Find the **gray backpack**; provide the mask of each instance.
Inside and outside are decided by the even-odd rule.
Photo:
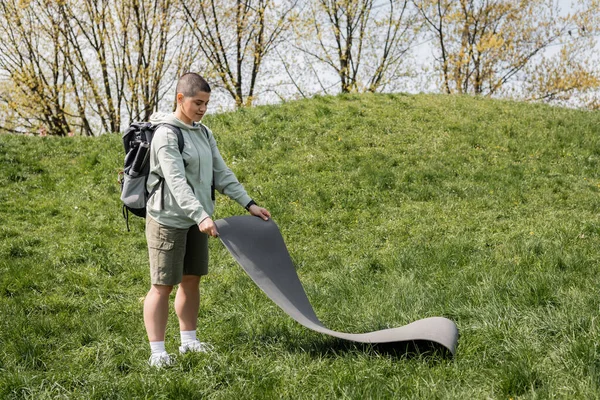
[[[150,171],[149,159],[150,151],[150,147],[155,131],[161,126],[166,125],[177,135],[178,145],[180,153],[183,153],[184,143],[184,139],[180,128],[170,124],[159,124],[155,125],[148,122],[132,122],[122,136],[123,143],[125,151],[124,168],[119,177],[119,181],[121,185],[121,200],[123,204],[122,210],[123,216],[126,220],[127,230],[130,231],[129,224],[129,212],[137,216],[142,217],[146,217],[146,205],[148,200],[164,182],[164,178],[160,177],[158,182],[154,187],[151,192],[148,192],[146,184]]]

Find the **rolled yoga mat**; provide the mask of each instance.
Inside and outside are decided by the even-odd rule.
[[[356,342],[378,344],[391,344],[403,342],[420,341],[434,342],[446,348],[454,355],[458,337],[457,327],[451,320],[441,317],[433,317],[422,319],[400,327],[359,334],[338,332],[326,328],[316,315],[305,293],[278,227],[271,219],[267,221],[251,216],[236,216],[215,221],[221,241],[249,276],[266,295],[289,316],[307,328],[332,336]]]

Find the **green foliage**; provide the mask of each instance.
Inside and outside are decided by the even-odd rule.
[[[402,325],[420,318],[439,315],[454,319],[461,333],[456,358],[446,360],[436,353],[395,356],[339,341],[307,330],[285,316],[244,275],[218,241],[211,241],[211,274],[203,280],[199,335],[216,346],[215,354],[179,356],[174,367],[158,372],[147,367],[148,348],[143,327],[141,301],[149,285],[142,219],[132,219],[132,232],[127,233],[122,219],[116,179],[123,158],[119,135],[85,138],[0,137],[0,398],[419,398],[596,398],[600,396],[599,288],[600,196],[600,115],[588,112],[466,97],[397,94],[325,97],[210,116],[206,122],[215,133],[224,157],[254,198],[270,209],[283,234],[308,295],[320,318],[333,329],[358,332]],[[245,212],[237,204],[220,196],[216,219]],[[178,343],[178,329],[173,312],[167,332],[167,349],[175,353]]]

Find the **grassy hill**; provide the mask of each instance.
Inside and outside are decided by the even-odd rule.
[[[148,348],[143,327],[141,302],[150,284],[142,219],[134,219],[129,234],[121,215],[117,174],[123,159],[119,134],[92,138],[52,138],[0,136],[0,398],[316,398],[600,398],[600,274],[600,114],[528,104],[449,96],[365,95],[320,98],[209,116],[205,122],[215,133],[223,156],[253,197],[270,210],[280,227],[316,313],[331,329],[359,332],[398,326],[429,316],[445,316],[456,321],[461,334],[455,359],[443,359],[438,353],[394,358],[308,331],[284,315],[252,284],[217,240],[211,240],[211,273],[202,283],[199,337],[215,345],[215,354],[179,356],[175,366],[159,372],[147,367]],[[245,212],[239,206],[220,196],[215,219]],[[173,312],[167,332],[167,350],[176,352],[179,332]]]

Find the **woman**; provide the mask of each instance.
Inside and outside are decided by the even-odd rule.
[[[181,339],[180,353],[192,352],[205,352],[210,350],[210,345],[200,342],[196,336],[197,319],[199,307],[199,290],[200,276],[208,274],[208,236],[217,237],[218,233],[211,216],[214,209],[213,187],[245,207],[253,215],[267,220],[270,216],[269,211],[257,205],[248,195],[233,173],[225,164],[220,154],[211,131],[200,123],[207,109],[211,90],[207,82],[197,73],[187,73],[179,79],[176,91],[177,108],[173,114],[155,113],[149,120],[154,124],[164,124],[157,129],[153,138],[150,153],[150,173],[147,185],[151,196],[147,205],[146,229],[152,285],[144,301],[144,321],[152,353],[149,360],[150,365],[160,367],[171,364],[171,360],[165,349],[164,341],[167,322],[169,297],[174,285],[179,285],[175,299],[175,310],[179,320]],[[179,127],[184,139],[183,152],[179,150],[177,136],[169,125]]]

